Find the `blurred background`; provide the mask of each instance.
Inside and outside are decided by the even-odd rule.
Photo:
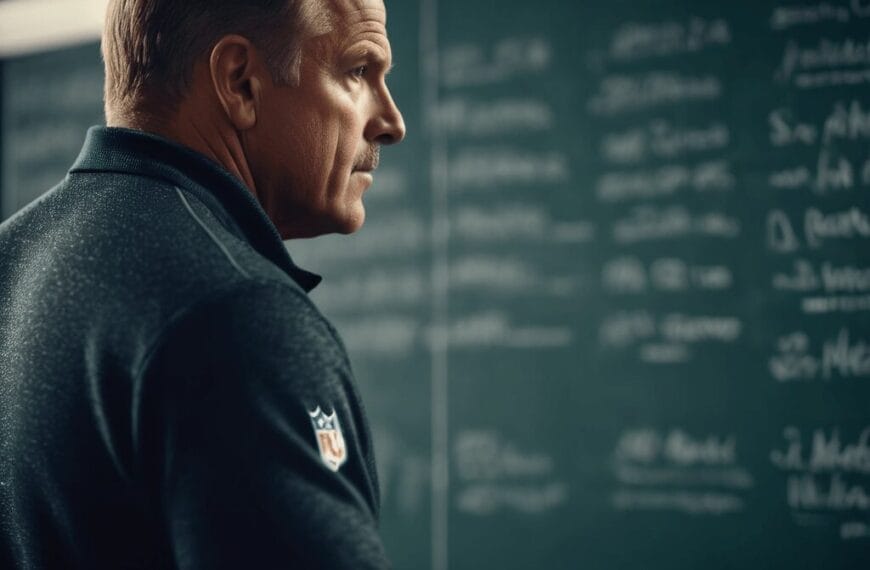
[[[382,534],[397,568],[451,570],[488,568],[691,569],[700,568],[870,568],[870,39],[869,1],[652,0],[648,1],[386,0],[395,62],[390,86],[409,126],[405,143],[385,150],[372,188],[366,193],[367,223],[358,234],[286,243],[296,262],[326,278],[311,296],[336,324],[348,347],[374,430],[383,497]],[[0,0],[0,195],[5,219],[59,181],[79,151],[87,126],[102,123],[102,69],[98,43],[104,1]]]

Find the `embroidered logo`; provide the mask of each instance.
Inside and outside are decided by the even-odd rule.
[[[331,415],[326,415],[319,406],[313,411],[309,411],[321,457],[326,466],[336,472],[346,460],[347,456],[346,446],[336,412],[334,410]]]

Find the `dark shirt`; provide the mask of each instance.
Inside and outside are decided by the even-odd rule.
[[[77,162],[59,185],[0,226],[0,568],[382,568],[388,566],[376,528],[379,498],[370,434],[345,351],[337,334],[306,296],[320,278],[295,267],[275,229],[249,190],[210,159],[159,137],[122,129],[92,128]]]

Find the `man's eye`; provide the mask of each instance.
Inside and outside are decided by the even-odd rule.
[[[352,75],[358,78],[362,78],[365,74],[368,68],[367,64],[353,69],[351,73],[352,73]]]

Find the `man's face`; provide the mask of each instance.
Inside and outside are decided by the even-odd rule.
[[[377,166],[380,145],[400,142],[406,133],[403,120],[384,81],[392,63],[391,49],[386,33],[386,12],[382,0],[334,0],[330,31],[304,42],[299,86],[276,85],[267,80],[263,88],[255,128],[245,132],[245,143],[258,198],[284,239],[306,237],[332,232],[351,233],[362,227],[365,216],[362,195],[372,182],[372,172]]]

